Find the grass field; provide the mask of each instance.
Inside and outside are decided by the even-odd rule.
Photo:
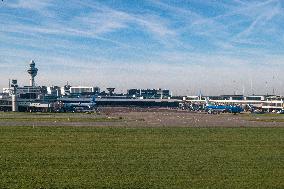
[[[146,128],[74,127],[0,127],[0,188],[280,188],[284,188],[284,128]]]

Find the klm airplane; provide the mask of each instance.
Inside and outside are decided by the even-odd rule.
[[[205,110],[209,113],[211,114],[224,113],[226,112],[235,114],[240,113],[243,111],[243,108],[239,106],[233,105],[214,105],[209,103],[209,99],[207,97],[206,99],[206,103]]]

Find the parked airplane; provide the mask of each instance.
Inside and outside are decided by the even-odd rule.
[[[91,110],[95,109],[96,105],[95,101],[95,97],[94,95],[91,99],[89,98],[69,98],[61,99],[61,103],[62,101],[64,104],[64,108],[69,111],[78,111]]]
[[[224,113],[226,112],[231,113],[235,113],[233,114],[239,113],[243,111],[243,108],[239,106],[233,105],[214,105],[209,103],[209,99],[207,97],[206,99],[206,103],[205,110],[209,113],[213,114],[220,113]]]

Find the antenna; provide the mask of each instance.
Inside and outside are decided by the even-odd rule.
[[[267,81],[265,82],[266,86],[266,93],[268,96],[268,82]]]
[[[273,87],[273,95],[275,95],[275,89]]]
[[[275,87],[274,83],[275,85],[275,75],[273,75],[273,95],[275,95],[275,90],[274,85]]]
[[[233,80],[233,85],[234,95],[237,95],[236,82],[237,81]]]
[[[253,89],[253,84],[252,77],[250,81],[251,89],[251,94],[254,95],[253,92],[254,94]]]

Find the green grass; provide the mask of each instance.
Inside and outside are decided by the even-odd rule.
[[[284,128],[131,128],[59,127],[0,127],[0,188],[164,188],[284,188]]]

